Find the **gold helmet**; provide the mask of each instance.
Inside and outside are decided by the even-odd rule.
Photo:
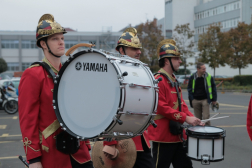
[[[170,39],[164,39],[166,40],[162,40],[158,45],[157,50],[157,55],[159,59],[159,60],[166,57],[180,57],[180,52],[176,45],[176,42],[174,40]]]
[[[40,41],[40,40],[44,38],[52,35],[58,33],[63,33],[63,34],[67,33],[65,29],[58,23],[55,21],[53,15],[49,14],[44,14],[40,19],[38,23],[38,24],[36,32],[37,46],[41,48]]]
[[[142,46],[139,39],[137,35],[137,30],[135,28],[129,27],[131,28],[127,28],[120,37],[117,43],[116,49],[118,52],[118,48],[121,46],[124,46],[136,48],[142,48]]]

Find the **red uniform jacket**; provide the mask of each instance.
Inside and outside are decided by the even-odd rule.
[[[42,164],[44,168],[54,168],[71,167],[70,156],[62,153],[56,149],[56,145],[55,136],[62,131],[58,123],[54,110],[52,106],[53,94],[53,89],[54,87],[53,80],[48,74],[46,70],[42,66],[37,65],[29,67],[25,70],[22,76],[19,87],[19,112],[20,126],[22,134],[25,153],[28,161],[34,158],[40,157]],[[80,163],[84,163],[91,160],[89,152],[90,148],[89,141],[87,145],[83,140],[80,144],[80,149],[74,154],[71,155],[76,161]],[[45,58],[44,60],[52,67]],[[55,73],[55,68],[52,68]]]
[[[175,87],[172,87],[170,83],[166,77],[162,75],[156,75],[155,77],[157,80],[160,76],[162,78],[162,82],[161,80],[158,85],[159,89],[159,96],[157,112],[157,116],[155,116],[155,121],[158,127],[154,128],[151,124],[148,128],[148,132],[149,138],[152,141],[158,142],[169,143],[182,142],[181,137],[181,135],[174,135],[170,133],[169,128],[169,121],[171,120],[183,123],[185,122],[186,116],[193,116],[193,114],[189,111],[187,106],[182,97],[181,88],[179,88],[179,90],[181,97],[181,113],[179,110],[177,93]],[[175,78],[171,76],[165,71],[161,68],[159,72],[165,73],[168,76],[175,82]],[[184,132],[184,139],[186,139],[185,130]]]
[[[248,108],[247,117],[247,131],[252,142],[252,96],[251,96]]]
[[[141,136],[137,136],[131,139],[134,141],[136,148],[137,151],[144,151],[142,145]],[[145,142],[150,149],[150,144],[148,136],[147,131],[144,131],[143,136],[145,140]],[[116,145],[117,143],[117,141],[113,141],[109,142],[108,141],[104,141],[103,145]]]

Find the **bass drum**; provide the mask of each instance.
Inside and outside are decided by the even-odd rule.
[[[54,81],[53,106],[58,120],[63,130],[76,137],[82,140],[90,139],[103,140],[114,137],[116,140],[122,139],[131,138],[140,134],[147,128],[152,119],[157,107],[158,95],[157,84],[149,68],[140,61],[126,56],[116,57],[97,50],[90,49],[79,52],[72,56],[65,62]]]

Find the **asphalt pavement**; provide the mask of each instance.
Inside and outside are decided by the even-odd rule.
[[[220,104],[219,114],[218,117],[225,116],[229,116],[229,118],[220,119],[211,121],[211,125],[216,126],[222,128],[226,130],[225,147],[225,151],[224,160],[219,162],[213,162],[209,165],[203,165],[198,161],[193,161],[194,168],[199,168],[203,167],[212,168],[251,168],[252,148],[252,144],[248,136],[246,128],[246,118],[248,105],[250,98],[251,94],[246,93],[242,93],[228,92],[224,93],[218,92],[218,100]],[[25,156],[25,152],[24,152],[19,123],[18,113],[11,115],[7,114],[2,110],[0,110],[0,168],[24,168],[24,165],[18,158],[19,155]],[[184,89],[183,93],[183,97],[186,103],[189,104],[187,92]],[[211,116],[217,113],[211,111]],[[193,112],[193,108],[189,108],[192,112]]]

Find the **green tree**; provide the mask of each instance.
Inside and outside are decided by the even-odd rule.
[[[193,40],[194,35],[194,31],[190,29],[189,25],[191,25],[188,22],[187,24],[177,25],[174,30],[173,35],[173,37],[176,42],[176,44],[180,51],[183,57],[183,61],[182,65],[184,65],[184,73],[182,74],[187,74],[186,68],[188,65],[192,65],[194,63],[189,63],[187,62],[187,58],[192,57],[194,54],[193,50],[194,44],[194,38]]]
[[[6,61],[2,58],[0,58],[0,73],[1,73],[6,71],[8,67]]]
[[[149,65],[152,72],[157,72],[159,68],[158,63],[158,59],[156,50],[159,42],[165,38],[162,35],[162,29],[161,25],[157,27],[156,20],[155,18],[153,21],[148,21],[145,23],[140,24],[137,28],[138,36],[142,44],[142,51],[140,59],[141,61],[146,63]]]
[[[227,39],[228,41],[228,47],[225,53],[228,58],[228,64],[233,68],[238,68],[239,70],[239,75],[241,75],[241,69],[244,68],[248,67],[248,65],[252,63],[252,46],[251,39],[252,41],[251,35],[252,35],[251,31],[252,31],[250,26],[244,23],[239,23],[237,27],[235,28],[230,29],[227,33],[228,33]]]
[[[220,66],[225,66],[226,61],[223,53],[224,53],[226,48],[227,48],[227,41],[225,40],[226,34],[222,32],[221,31],[221,27],[220,23],[215,25],[210,25],[206,33],[204,33],[199,36],[198,45],[198,49],[200,53],[199,56],[199,61],[208,64],[209,66],[210,67],[214,69],[214,77],[215,75],[215,70]]]

